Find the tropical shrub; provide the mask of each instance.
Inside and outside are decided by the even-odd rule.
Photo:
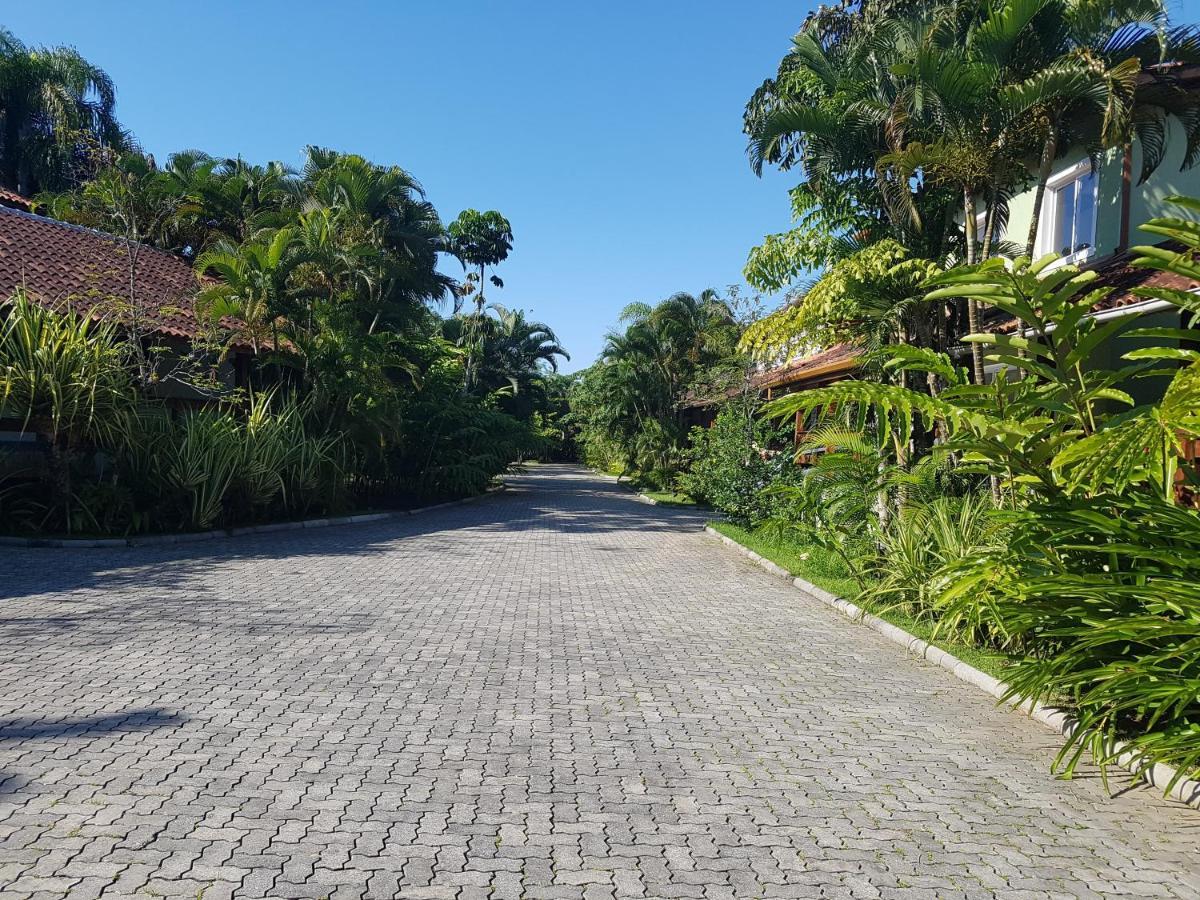
[[[1009,679],[1014,696],[1053,703],[1067,701],[1079,722],[1058,758],[1069,774],[1085,750],[1104,766],[1119,757],[1118,741],[1126,741],[1140,767],[1166,761],[1184,776],[1200,771],[1200,517],[1152,492],[1138,491],[1119,495],[1108,493],[1036,501],[1007,517],[1009,539],[948,568],[938,602],[952,620],[974,622],[998,635],[1022,654]]]
[[[790,429],[773,423],[756,415],[757,403],[735,399],[721,408],[710,428],[692,428],[687,455],[690,467],[677,478],[680,489],[726,514],[735,524],[756,525],[771,517],[777,506],[776,497],[765,490],[775,485],[795,482],[799,471],[792,461],[789,447]]]
[[[38,306],[20,292],[0,309],[0,419],[10,419],[38,437],[48,456],[47,491],[39,513],[24,520],[40,527],[71,530],[86,526],[89,515],[75,488],[73,476],[81,461],[79,456],[97,443],[112,442],[128,431],[134,396],[124,356],[112,325],[96,323],[68,311],[61,313]]]
[[[1019,334],[974,334],[967,339],[984,347],[990,360],[1007,366],[990,385],[949,383],[935,397],[890,384],[847,382],[777,400],[767,411],[784,417],[833,403],[907,432],[916,417],[939,422],[946,432],[945,451],[957,455],[964,469],[989,477],[1003,506],[1004,540],[975,547],[938,569],[927,604],[938,610],[945,627],[985,634],[1023,654],[1010,679],[1012,697],[1069,701],[1080,723],[1068,738],[1059,761],[1070,774],[1085,749],[1105,768],[1119,756],[1118,739],[1129,741],[1139,768],[1165,761],[1187,776],[1200,769],[1200,692],[1196,652],[1200,645],[1200,578],[1192,563],[1199,525],[1195,512],[1178,505],[1179,486],[1196,482],[1195,462],[1182,456],[1182,445],[1200,435],[1200,353],[1186,346],[1198,336],[1194,328],[1137,328],[1133,317],[1102,321],[1087,315],[1105,294],[1091,288],[1097,275],[1065,266],[1052,270],[1052,256],[1036,262],[1018,258],[1010,267],[996,260],[945,274],[932,299],[975,297],[1010,314],[1023,328]],[[1151,222],[1150,229],[1184,244],[1185,253],[1143,247],[1137,264],[1166,268],[1193,278],[1199,277],[1200,225],[1177,218]],[[1100,350],[1128,338],[1155,338],[1160,345],[1124,353],[1128,365],[1112,370],[1095,364]],[[1190,318],[1200,311],[1200,300],[1186,291],[1154,289],[1146,293],[1175,303]],[[1126,386],[1144,377],[1165,385],[1155,402],[1137,406]],[[948,359],[934,366],[909,356],[902,365],[949,372]]]
[[[225,526],[359,506],[392,507],[480,492],[511,463],[532,455],[569,453],[563,385],[548,389],[558,360],[567,356],[550,327],[511,309],[483,304],[483,284],[502,285],[491,271],[511,251],[512,231],[499,213],[467,213],[449,230],[412,176],[396,166],[379,166],[362,157],[309,146],[301,173],[279,162],[262,165],[190,151],[173,155],[161,166],[137,152],[107,152],[85,181],[38,202],[59,218],[111,233],[128,254],[131,292],[94,305],[95,322],[46,310],[19,297],[0,313],[1,416],[37,436],[32,471],[6,474],[6,525],[20,531],[126,533],[163,529]],[[190,260],[197,277],[197,293],[177,300],[197,321],[190,347],[167,346],[148,319],[137,261],[145,244]],[[235,388],[220,378],[230,354],[253,350]],[[458,257],[471,272],[463,285],[438,270],[441,253]],[[474,298],[472,315],[441,317],[437,303]],[[158,397],[163,383],[185,390],[190,399],[169,410]]]
[[[641,303],[630,304],[622,313],[623,331],[609,333],[599,361],[581,375],[571,391],[570,404],[583,458],[593,467],[628,475],[659,490],[673,490],[675,479],[685,466],[688,434],[683,404],[711,370],[734,355],[741,327],[736,320],[733,297],[722,298],[710,289],[696,296],[679,292],[652,307]]]
[[[983,493],[969,493],[965,495],[911,498],[881,531],[870,564],[871,578],[858,599],[861,604],[884,611],[895,609],[912,618],[938,623],[940,632],[947,633],[960,642],[992,647],[1011,642],[1011,635],[999,634],[976,614],[982,606],[977,602],[968,609],[950,609],[946,599],[947,573],[966,561],[974,560],[1002,545],[1008,534],[989,496]]]
[[[304,405],[288,397],[264,394],[251,397],[244,406],[209,407],[174,413],[159,405],[143,403],[127,440],[113,449],[115,460],[112,475],[100,482],[109,491],[120,490],[130,498],[129,513],[117,528],[113,523],[99,531],[133,532],[154,529],[206,529],[336,510],[348,504],[348,488],[341,460],[341,435],[326,431],[305,414]]]

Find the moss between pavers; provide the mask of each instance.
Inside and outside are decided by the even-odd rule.
[[[847,575],[843,564],[833,553],[819,546],[797,542],[770,540],[752,530],[725,522],[710,522],[712,528],[788,571],[837,596],[856,602],[860,590],[853,578]],[[933,623],[911,617],[897,610],[882,610],[873,607],[868,610],[880,618],[948,652],[970,665],[1003,681],[1013,660],[1010,656],[939,637],[933,640]]]

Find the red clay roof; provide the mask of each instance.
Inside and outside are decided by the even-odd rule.
[[[1130,264],[1136,255],[1130,252],[1124,252],[1106,257],[1090,267],[1098,273],[1098,278],[1088,286],[1088,290],[1110,290],[1108,296],[1094,307],[1093,311],[1098,312],[1144,303],[1151,299],[1135,293],[1136,289],[1163,288],[1185,290],[1194,290],[1200,287],[1200,283],[1181,275],[1150,268],[1135,267]],[[1001,332],[1010,332],[1016,329],[1015,320],[1007,318],[990,330]],[[1181,250],[1183,246],[1167,242],[1161,245],[1168,249]]]
[[[101,232],[9,208],[0,206],[0,299],[6,298],[22,286],[31,298],[41,303],[99,316],[114,314],[130,299],[130,251],[124,241]],[[146,327],[157,333],[184,339],[197,338],[201,330],[192,306],[198,284],[190,264],[171,254],[142,245],[137,256],[136,295]]]
[[[0,206],[14,208],[23,210],[27,212],[32,211],[34,205],[33,201],[16,193],[0,187]]]
[[[750,380],[750,387],[756,391],[801,384],[805,382],[848,372],[857,367],[862,350],[849,344],[839,344],[832,348],[820,351],[798,360],[794,360],[753,375]],[[740,394],[743,389],[740,385],[715,394],[702,396],[692,393],[685,397],[682,405],[686,408],[704,408]]]

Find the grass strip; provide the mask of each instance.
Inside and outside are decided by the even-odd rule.
[[[654,500],[661,504],[677,506],[697,506],[696,501],[687,495],[666,491],[642,490],[641,494]]]

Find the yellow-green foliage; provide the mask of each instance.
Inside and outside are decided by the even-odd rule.
[[[740,342],[740,348],[755,358],[766,361],[785,358],[812,346],[829,346],[855,337],[858,324],[894,301],[910,296],[940,269],[932,261],[913,257],[903,246],[893,240],[883,240],[835,263],[805,292],[774,313],[747,328]]]

